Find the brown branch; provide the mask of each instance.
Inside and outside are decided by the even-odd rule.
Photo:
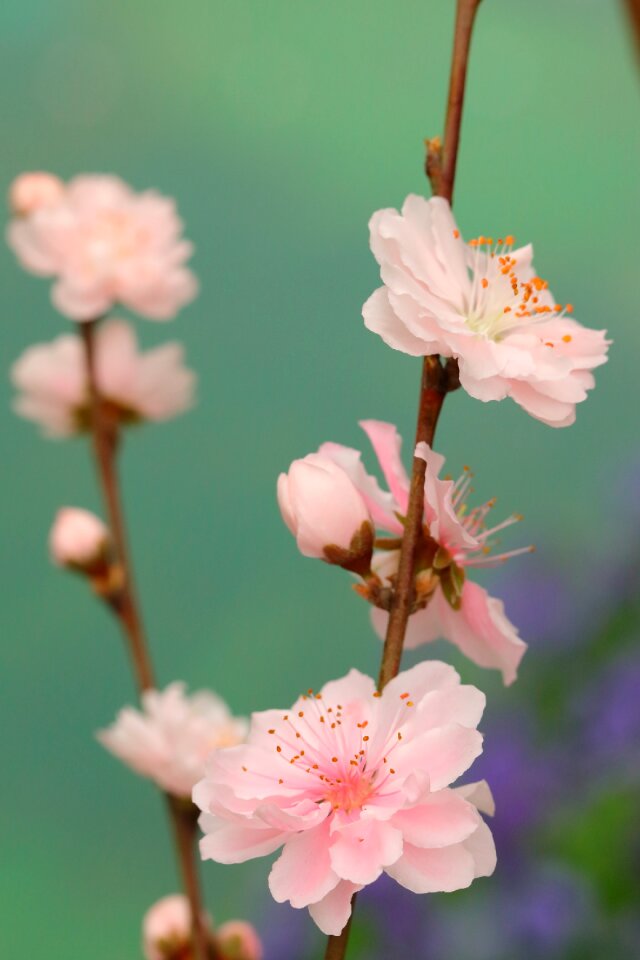
[[[628,14],[634,33],[636,54],[639,59],[640,57],[640,0],[624,0]]]
[[[109,416],[100,396],[96,380],[95,334],[98,320],[80,324],[84,344],[87,367],[91,430],[94,453],[108,520],[122,577],[122,586],[112,606],[122,625],[129,649],[138,689],[142,692],[155,686],[153,671],[147,647],[142,620],[134,589],[117,471],[118,423]]]
[[[133,669],[139,693],[155,687],[154,673],[147,644],[140,610],[133,584],[132,571],[121,499],[117,467],[118,437],[118,423],[110,414],[100,395],[96,377],[95,335],[98,321],[93,320],[80,324],[85,352],[90,409],[91,432],[95,459],[120,576],[118,593],[108,601],[119,621],[129,649]],[[191,911],[194,960],[217,960],[217,950],[209,943],[203,922],[203,913],[195,849],[197,822],[194,806],[165,793],[174,838],[177,860]]]
[[[454,38],[442,158],[442,167],[438,195],[452,202],[459,147],[462,116],[471,40],[475,19],[481,0],[458,0],[454,32]]]
[[[379,677],[379,690],[399,672],[407,624],[415,591],[414,574],[416,549],[422,535],[424,491],[426,464],[422,459],[414,457],[408,508],[400,553],[398,574],[392,600]],[[444,140],[441,156],[437,140],[427,144],[427,172],[434,180],[434,192],[452,203],[471,38],[476,14],[481,0],[457,0],[456,17]],[[457,363],[448,359],[443,367],[439,355],[424,357],[416,432],[416,443],[424,441],[431,445],[446,393],[459,387]],[[345,960],[349,935],[350,921],[339,936],[328,938],[325,960]]]
[[[427,463],[422,459],[414,456],[409,497],[409,501],[401,547],[397,577],[394,591],[380,669],[378,684],[380,691],[399,672],[406,630],[415,594],[414,571],[416,550],[422,536],[422,524],[424,508],[424,487]],[[447,376],[438,356],[424,357],[414,449],[420,441],[432,445],[437,424],[447,390]]]
[[[351,927],[351,923],[356,900],[355,894],[351,902],[351,913],[346,925],[342,931],[338,936],[329,936],[325,953],[324,960],[341,960],[345,957],[348,944]]]

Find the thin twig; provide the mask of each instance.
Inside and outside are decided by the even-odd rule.
[[[96,375],[95,337],[98,321],[93,320],[80,324],[85,351],[90,409],[91,432],[96,463],[117,562],[120,569],[119,588],[116,596],[109,602],[119,621],[129,649],[139,694],[155,687],[154,673],[146,640],[139,604],[135,593],[117,470],[118,423],[105,414],[106,408],[99,391]],[[209,943],[203,922],[203,913],[195,849],[197,822],[193,808],[169,794],[165,794],[176,851],[176,855],[185,893],[189,901],[192,919],[192,937],[195,960],[217,960],[215,946]]]
[[[93,320],[80,325],[85,349],[90,407],[91,434],[98,473],[117,559],[121,569],[122,587],[112,605],[121,622],[128,645],[139,691],[143,692],[155,686],[153,670],[146,642],[143,624],[134,588],[117,472],[118,424],[105,415],[105,407],[99,393],[96,377],[95,334],[98,321]]]
[[[414,573],[416,549],[422,535],[424,488],[426,465],[424,460],[414,457],[407,514],[405,521],[397,576],[383,652],[379,680],[379,690],[399,672],[405,635],[414,593]],[[427,157],[428,176],[433,172],[434,192],[451,202],[454,186],[471,37],[476,14],[481,0],[458,0],[457,7],[444,140],[441,155],[432,148]],[[424,441],[431,445],[446,393],[459,386],[456,362],[449,359],[443,367],[438,354],[424,357],[416,432],[416,443]],[[350,921],[340,935],[328,938],[325,960],[344,960],[348,945]]]

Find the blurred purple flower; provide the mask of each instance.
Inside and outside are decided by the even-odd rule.
[[[506,938],[511,944],[511,950],[505,955],[523,958],[536,958],[564,957],[569,946],[577,941],[589,942],[597,924],[597,912],[592,892],[584,878],[568,869],[550,865],[544,865],[532,873],[521,885],[510,886],[505,894],[505,915],[508,927]]]
[[[578,607],[578,592],[574,586],[567,582],[564,572],[554,570],[538,561],[530,560],[525,564],[509,566],[501,573],[497,593],[504,601],[507,614],[527,643],[532,645],[534,654],[541,646],[558,646],[562,650],[574,645],[578,639],[580,632],[576,624],[576,611]]]
[[[310,920],[306,910],[292,908],[287,904],[279,904],[269,900],[265,915],[258,927],[264,950],[264,960],[302,960],[320,953],[322,938],[314,924]]]
[[[551,812],[562,781],[559,776],[555,748],[541,750],[534,742],[529,718],[522,714],[503,716],[488,728],[484,746],[484,751],[473,767],[473,778],[487,779],[496,801],[496,813],[490,824],[496,842],[499,863],[507,870],[524,850],[531,830]]]
[[[447,960],[442,948],[445,942],[442,936],[440,920],[431,908],[432,898],[419,897],[399,885],[388,876],[384,875],[359,895],[358,916],[369,925],[375,937],[375,947],[370,947],[366,954],[367,960],[386,960],[399,954],[419,960]]]
[[[588,758],[590,777],[594,772],[594,763],[600,769],[614,769],[627,777],[640,778],[640,654],[635,650],[631,652],[626,651],[613,662],[605,666],[603,671],[580,695],[575,706],[575,717],[578,727],[578,736],[584,745],[580,755]]]

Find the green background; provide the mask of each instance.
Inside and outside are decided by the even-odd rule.
[[[139,189],[151,186],[176,197],[197,252],[192,265],[203,283],[201,295],[172,326],[138,322],[145,343],[180,338],[200,379],[197,408],[183,419],[130,432],[124,456],[124,485],[138,575],[159,676],[215,688],[240,712],[289,703],[299,690],[339,675],[353,665],[374,673],[380,652],[361,606],[338,571],[301,559],[279,518],[274,494],[277,472],[327,439],[361,446],[356,420],[367,417],[396,421],[406,437],[413,431],[419,363],[391,351],[364,330],[359,309],[379,280],[367,241],[367,219],[376,208],[399,205],[408,191],[428,192],[422,169],[422,137],[441,132],[453,17],[451,0],[196,0],[143,2],[68,0],[5,0],[0,18],[0,185],[24,169],[49,169],[66,178],[80,171],[116,172]],[[437,438],[453,469],[472,463],[480,496],[498,494],[505,512],[521,510],[526,518],[513,540],[536,541],[570,566],[613,545],[608,521],[613,480],[637,452],[639,129],[639,88],[626,24],[617,3],[598,0],[484,0],[474,46],[456,194],[457,217],[465,235],[512,233],[535,244],[537,269],[584,324],[608,328],[616,342],[593,395],[579,409],[576,427],[556,431],[538,424],[510,403],[483,405],[458,392],[447,403]],[[75,579],[51,568],[45,543],[52,515],[62,503],[100,507],[85,442],[47,443],[10,413],[11,386],[0,378],[2,601],[0,605],[3,761],[1,902],[3,954],[14,956],[134,960],[141,915],[153,899],[176,888],[162,808],[149,785],[130,774],[96,744],[92,736],[134,693],[115,626]],[[50,306],[47,285],[21,273],[7,249],[0,251],[3,300],[0,354],[5,371],[27,344],[59,335],[68,324]],[[259,916],[267,864],[206,868],[209,902],[215,917]],[[497,697],[518,699],[518,685],[503,694],[497,679],[463,664],[464,673]]]

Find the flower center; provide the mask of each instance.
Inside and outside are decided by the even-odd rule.
[[[468,245],[470,251],[469,264],[471,279],[471,291],[465,308],[467,325],[475,333],[485,338],[498,341],[517,328],[546,320],[550,315],[563,316],[572,312],[572,304],[563,305],[555,304],[548,290],[548,282],[532,274],[529,263],[519,263],[518,258],[513,256],[514,236],[501,237],[494,246],[493,238],[481,236],[470,241]]]
[[[372,777],[358,774],[342,783],[334,783],[327,791],[324,798],[332,805],[333,810],[341,810],[348,813],[354,810],[360,810],[373,793]]]

